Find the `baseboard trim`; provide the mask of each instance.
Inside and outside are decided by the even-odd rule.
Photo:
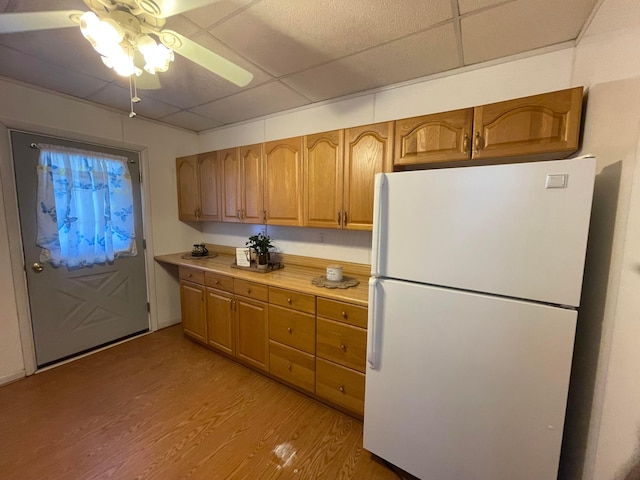
[[[24,369],[17,372],[7,375],[0,377],[0,385],[4,385],[21,379],[26,377],[26,373]]]

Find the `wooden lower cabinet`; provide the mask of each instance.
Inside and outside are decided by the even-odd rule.
[[[248,298],[242,297],[236,297],[235,304],[235,316],[237,329],[236,346],[236,357],[246,363],[257,369],[265,371],[269,371],[268,307],[266,303]]]
[[[288,383],[296,386],[311,393],[315,392],[315,356],[293,348],[286,346],[274,341],[270,341],[270,373]]]
[[[364,403],[367,308],[362,306],[262,284],[196,268],[181,266],[179,270],[183,329],[186,335],[249,366],[359,418],[363,417]]]
[[[207,339],[207,328],[205,314],[205,301],[204,286],[190,282],[180,281],[180,289],[181,307],[182,323],[185,334],[201,342],[206,343]]]
[[[330,402],[348,410],[360,416],[364,413],[365,376],[364,374],[317,357],[316,362],[316,394],[320,397]]]
[[[207,345],[227,354],[234,356],[236,350],[235,346],[234,323],[234,299],[233,295],[223,291],[206,287],[206,294]]]

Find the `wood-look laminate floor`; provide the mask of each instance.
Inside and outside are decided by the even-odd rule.
[[[398,476],[362,447],[362,423],[210,351],[184,338],[180,326],[175,326],[128,342],[0,388],[0,477],[4,480],[173,479],[328,479],[397,480]]]

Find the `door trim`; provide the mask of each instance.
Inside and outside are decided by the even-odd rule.
[[[6,219],[12,277],[24,367],[23,375],[29,376],[37,371],[35,348],[31,323],[28,292],[24,267],[24,252],[22,242],[10,136],[9,132],[13,130],[92,144],[133,151],[139,153],[139,162],[143,180],[141,184],[142,219],[143,236],[146,240],[147,247],[144,251],[147,294],[151,307],[149,315],[149,328],[151,332],[158,330],[158,321],[156,309],[156,287],[153,273],[153,240],[149,234],[152,230],[150,199],[149,170],[149,158],[147,146],[127,144],[106,139],[99,139],[76,133],[47,128],[39,125],[13,124],[0,118],[0,178]],[[16,376],[11,372],[10,377]]]

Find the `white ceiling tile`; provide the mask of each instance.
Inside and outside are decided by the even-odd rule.
[[[252,88],[266,82],[274,79],[274,77],[250,62],[238,54],[214,37],[208,34],[202,34],[197,36],[192,39],[204,47],[212,51],[230,61],[251,72],[255,76],[247,87],[248,88]]]
[[[162,28],[173,30],[189,38],[201,30],[200,28],[182,15],[177,15],[167,18],[166,25]]]
[[[297,107],[311,103],[308,99],[290,89],[288,86],[276,81],[259,86],[253,89],[247,90],[226,98],[191,109],[195,112],[224,123],[233,123]]]
[[[208,6],[182,13],[183,15],[201,28],[206,28],[211,26],[217,22],[230,15],[245,5],[256,0],[219,0]]]
[[[330,0],[307,2],[296,0],[263,0],[214,27],[210,32],[244,56],[274,75],[279,76],[303,70],[315,65],[341,57],[400,37],[426,29],[435,24],[451,18],[451,0],[378,0],[373,9],[370,0]]]
[[[395,41],[291,76],[281,80],[315,102],[420,77],[462,66],[457,47],[457,41],[453,24],[449,23],[442,26]]]
[[[603,34],[613,31],[640,27],[640,2],[637,0],[606,0],[600,7],[585,35],[587,36]]]
[[[4,46],[0,45],[0,75],[8,77],[55,91],[83,98],[107,85],[107,82],[60,67],[40,60]]]
[[[183,128],[197,132],[214,128],[222,125],[222,123],[214,120],[209,119],[188,111],[183,110],[174,114],[169,115],[160,119],[160,121]]]
[[[85,3],[81,0],[33,0],[23,1],[10,0],[0,2],[0,11],[4,11],[5,13],[16,12],[46,11],[61,10],[79,10],[88,11],[89,9]]]
[[[597,0],[538,0],[534,2],[527,0],[520,0],[465,17],[461,21],[464,61],[467,65],[514,54],[566,41],[575,39]]]
[[[464,14],[488,7],[512,2],[517,0],[458,0],[459,12],[460,14]]]
[[[99,55],[82,35],[78,26],[70,28],[0,35],[0,43],[31,56],[79,73],[84,73],[108,81],[113,81],[117,75],[113,70],[104,65]]]
[[[86,98],[89,100],[115,108],[125,112],[130,112],[130,93],[129,89],[116,84],[111,84]],[[138,103],[134,104],[134,111],[139,115],[154,119],[160,118],[179,111],[178,108],[165,104],[154,99],[144,95],[139,90],[138,97],[142,100]]]

